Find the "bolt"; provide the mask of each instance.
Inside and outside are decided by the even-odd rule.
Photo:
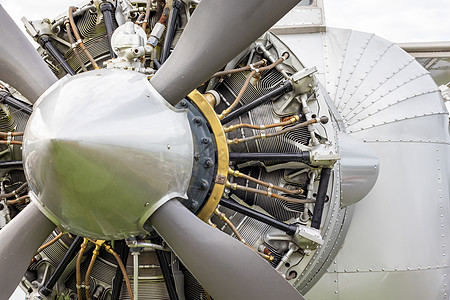
[[[204,144],[206,145],[209,144],[211,140],[208,138],[202,138],[203,145]]]
[[[188,106],[187,105],[187,101],[186,100],[182,100],[181,102],[180,100],[180,105],[184,107]]]
[[[200,125],[202,123],[202,119],[200,117],[196,117],[192,120],[198,125]]]
[[[209,168],[213,166],[213,163],[211,159],[207,158],[205,161],[204,166],[207,168]]]
[[[194,209],[198,207],[198,205],[197,201],[193,200],[192,202],[191,200],[190,206],[193,210]]]
[[[209,186],[209,184],[207,180],[203,179],[201,182],[200,187],[201,185],[201,189],[206,190]]]

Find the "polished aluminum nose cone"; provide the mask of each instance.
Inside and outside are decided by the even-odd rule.
[[[186,112],[172,107],[155,91],[144,74],[121,70],[98,70],[62,79],[48,90],[38,101],[25,131],[23,152],[25,172],[32,191],[30,196],[38,203],[41,210],[54,222],[66,230],[79,235],[100,239],[119,239],[137,235],[143,232],[143,224],[156,209],[168,200],[175,197],[185,198],[192,170],[193,160],[193,143]]]

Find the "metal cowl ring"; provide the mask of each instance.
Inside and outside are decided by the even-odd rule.
[[[147,76],[136,72],[120,70],[96,70],[60,80],[47,90],[37,102],[25,132],[23,149],[25,173],[31,188],[31,197],[47,217],[63,229],[76,234],[97,239],[121,239],[144,233],[143,224],[155,210],[171,198],[185,198],[192,171],[193,159],[193,142],[186,111],[175,109],[162,98],[149,83]]]

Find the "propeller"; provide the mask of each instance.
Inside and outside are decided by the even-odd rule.
[[[253,298],[270,299],[303,299],[299,292],[265,261],[240,242],[201,221],[176,200],[165,200],[164,205],[156,198],[155,211],[148,220],[191,272],[215,299],[249,299]],[[172,54],[150,81],[155,91],[173,106],[254,41],[294,6],[299,0],[253,0],[241,1],[203,0],[197,7]],[[8,281],[9,285],[14,287],[14,283],[18,283],[26,267],[17,263],[25,261],[38,246],[37,240],[43,240],[50,232],[53,226],[37,209],[34,205],[29,209],[22,212],[17,221],[9,223],[0,233],[0,241],[22,233],[16,228],[24,228],[31,222],[34,226],[26,233],[34,237],[18,241],[1,253],[5,259],[0,262],[0,270],[18,270]],[[47,197],[50,193],[41,193],[46,196],[40,197],[39,190],[47,192],[73,184],[71,176],[64,176],[66,169],[59,169],[58,165],[52,166],[60,176],[53,182],[48,181],[42,186],[32,186],[39,176],[44,174],[36,170],[45,170],[52,163],[51,152],[38,156],[35,151],[25,152],[25,170],[33,190],[39,198],[33,201],[59,224],[67,210],[59,210],[48,211],[45,204],[56,201]],[[51,76],[42,76],[31,91],[27,91],[27,85],[36,80],[34,71],[29,75],[25,75],[22,81],[17,80],[23,75],[24,64],[14,60],[8,64],[2,62],[3,73],[15,73],[4,79],[10,81],[32,101],[52,83]],[[53,137],[47,136],[35,139],[34,131],[28,128],[55,128],[59,123],[51,123],[28,124],[24,144],[33,144],[35,148],[44,151]],[[83,144],[83,139],[78,136],[79,132],[67,126],[63,139]],[[82,198],[91,196],[87,193],[83,195],[76,194],[78,198],[61,198],[61,207],[68,207]],[[89,159],[89,164],[93,169],[102,168],[103,161]],[[42,107],[46,106],[47,92],[35,109],[35,114],[39,114]],[[14,37],[4,29],[0,33],[3,41],[3,35],[10,39],[22,39],[21,33]],[[64,82],[51,89],[55,93],[68,90]],[[46,65],[39,67],[33,60],[25,60],[45,75]],[[79,153],[72,153],[82,161],[88,161],[83,156],[93,152],[84,151]],[[1,299],[7,299],[12,288],[0,291]],[[10,52],[2,46],[0,50],[0,57],[10,57]],[[84,112],[89,117],[97,108],[89,105]],[[127,145],[132,149],[137,146],[134,139],[129,139]],[[15,251],[20,247],[33,249],[27,253]],[[117,82],[108,82],[101,89],[108,91],[107,85],[117,85]],[[164,131],[176,129],[168,123]],[[10,20],[2,9],[0,17]],[[0,22],[1,28],[11,28],[11,23],[7,26]],[[176,170],[166,170],[176,177]],[[143,211],[140,221],[148,216]],[[107,190],[109,186],[94,186]],[[180,118],[185,118],[184,113],[179,113]],[[155,127],[153,131],[160,132],[160,128]],[[116,210],[105,205],[104,209]],[[174,110],[168,104],[166,110]],[[74,151],[84,147],[73,147]],[[108,199],[97,199],[97,201],[107,201]],[[58,186],[47,189],[52,184]],[[106,134],[109,129],[103,126]],[[63,113],[58,119],[65,118]],[[25,63],[27,70],[31,67]],[[42,161],[40,157],[48,157]],[[97,121],[101,122],[101,115]],[[122,139],[117,143],[124,143]]]
[[[30,101],[34,103],[41,94],[51,85],[57,81],[57,77],[54,75],[29,41],[0,4],[0,35],[1,39],[0,48],[0,80],[6,82],[15,88]]]
[[[175,200],[169,200],[151,216],[150,221],[154,228],[170,246],[183,263],[213,298],[218,300],[245,299],[304,299],[300,293],[271,266],[253,251],[234,238],[206,224],[196,217],[179,202]]]
[[[169,58],[152,78],[150,82],[161,95],[170,103],[174,105],[190,92],[201,84],[247,47],[272,26],[296,4],[299,0],[285,0],[281,1],[271,0],[248,0],[244,1],[236,0],[210,0],[200,2],[188,23],[173,52]]]
[[[3,274],[8,273],[8,276],[2,276],[2,280],[0,280],[0,299],[9,299],[10,295],[14,292],[24,273],[37,249],[42,243],[51,233],[55,229],[55,225],[48,219],[42,213],[33,201],[27,207],[7,224],[4,228],[0,230],[0,239],[1,243],[0,252],[0,269]]]

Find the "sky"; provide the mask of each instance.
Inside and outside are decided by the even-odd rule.
[[[450,41],[450,0],[330,0],[324,0],[325,16],[327,26],[353,29],[376,34],[386,39],[396,42],[445,41]],[[0,2],[22,29],[21,16],[25,16],[30,20],[46,18],[52,19],[61,13],[66,12],[69,6],[84,2],[79,0],[43,0],[39,1],[33,0],[0,0]]]
[[[376,34],[386,39],[396,42],[450,41],[450,0],[334,0],[324,0],[326,26],[353,29]],[[83,1],[55,0],[43,0],[39,1],[33,0],[0,0],[0,2],[22,30],[23,26],[20,20],[24,15],[28,20],[48,18],[52,19],[61,13],[66,12],[69,6],[83,3]],[[23,293],[18,292],[11,300],[24,299]]]

